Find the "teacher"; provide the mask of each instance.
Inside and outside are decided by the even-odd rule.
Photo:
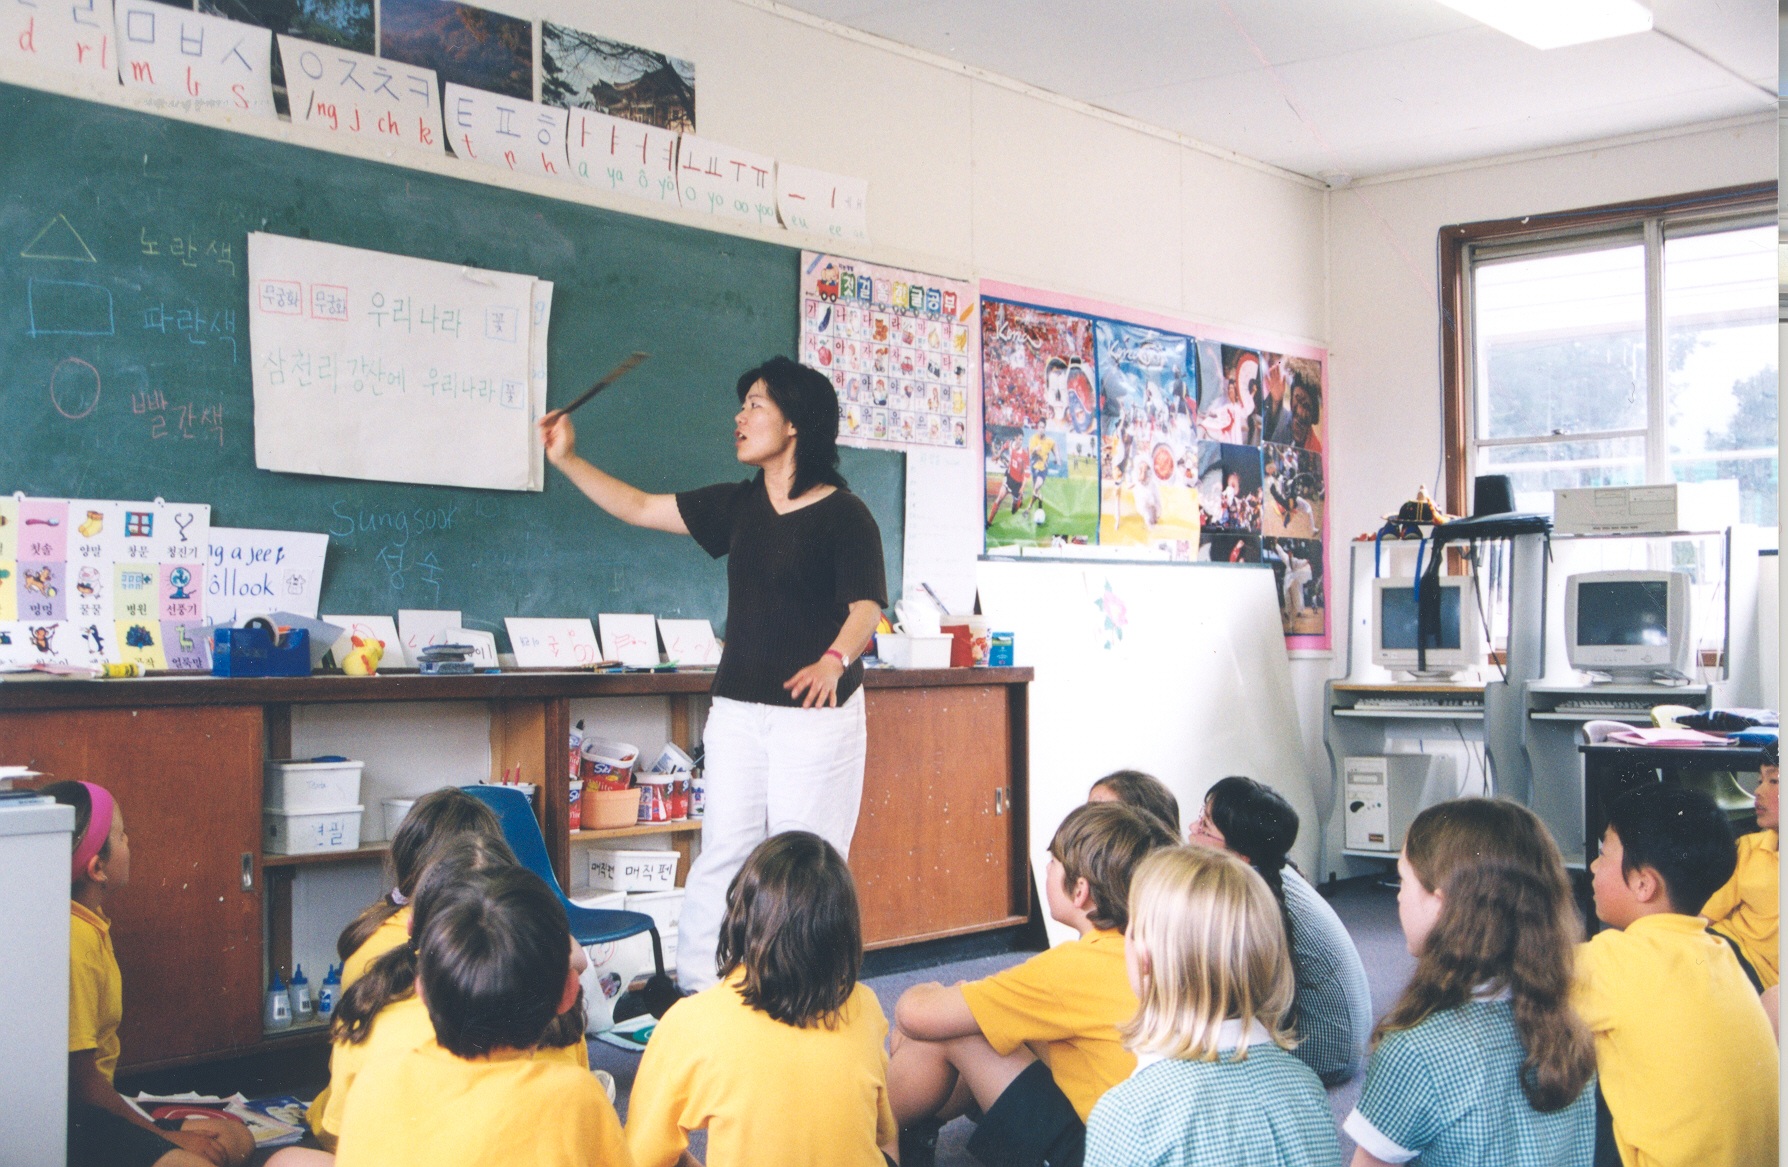
[[[611,476],[576,454],[574,426],[565,415],[549,414],[538,422],[547,459],[602,509],[630,525],[690,536],[713,557],[727,556],[729,593],[724,645],[704,734],[706,799],[700,852],[689,871],[679,928],[678,981],[683,992],[698,991],[717,983],[716,953],[727,888],[753,847],[770,835],[797,828],[818,834],[847,856],[861,801],[866,751],[861,655],[887,601],[880,529],[837,471],[838,403],[825,375],[779,355],[738,378],[734,442],[738,462],[759,468],[755,478],[673,494],[648,494]]]

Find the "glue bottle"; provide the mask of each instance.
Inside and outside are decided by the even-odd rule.
[[[307,978],[303,975],[302,966],[297,965],[289,983],[289,991],[292,1021],[296,1024],[304,1024],[314,1020],[315,1012]]]
[[[276,1030],[290,1027],[292,1020],[290,1001],[286,987],[276,970],[267,993],[264,1020],[264,1030]]]
[[[325,979],[320,986],[316,1004],[316,1016],[319,1021],[327,1022],[331,1020],[340,994],[339,966],[331,964],[328,968]]]

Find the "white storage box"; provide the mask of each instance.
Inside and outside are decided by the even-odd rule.
[[[353,850],[359,847],[363,806],[357,805],[326,810],[290,811],[274,808],[264,808],[264,850],[270,853],[290,855]]]
[[[674,889],[678,855],[675,850],[624,850],[593,847],[589,852],[589,885],[594,890],[619,890],[629,892],[661,891]]]
[[[950,649],[954,638],[948,635],[930,636],[912,636],[890,633],[880,633],[876,638],[878,658],[886,664],[899,668],[948,668],[950,663]]]
[[[678,938],[678,926],[684,898],[684,889],[679,888],[665,891],[641,893],[631,893],[626,896],[626,910],[647,914],[653,917],[659,934],[667,967],[674,965]]]
[[[382,801],[384,829],[385,827],[384,839],[388,841],[393,840],[403,821],[417,800],[412,798],[387,798]]]
[[[592,910],[608,910],[619,911],[626,910],[627,894],[619,891],[593,893],[585,896],[572,898],[572,903],[579,907]]]
[[[352,760],[320,762],[303,759],[272,759],[264,761],[264,808],[291,811],[331,810],[354,805],[360,802],[360,787],[364,763]]]

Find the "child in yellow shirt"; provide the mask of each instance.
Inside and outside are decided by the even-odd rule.
[[[603,1088],[586,1069],[537,1055],[556,1019],[575,1010],[582,989],[570,954],[568,921],[558,899],[537,876],[518,866],[502,865],[441,880],[439,889],[416,905],[416,990],[432,1025],[435,1041],[365,1067],[347,1095],[337,1153],[339,1167],[385,1167],[399,1163],[452,1163],[469,1167],[525,1162],[540,1167],[631,1167],[619,1122]]]
[[[1063,821],[1050,845],[1045,888],[1051,917],[1075,930],[1080,937],[984,980],[953,986],[922,984],[907,990],[898,1003],[888,1090],[902,1130],[898,1149],[902,1167],[924,1167],[934,1153],[937,1125],[958,1115],[982,1111],[968,1149],[984,1162],[1078,1167],[1084,1154],[1085,1122],[1099,1096],[1133,1072],[1137,1058],[1124,1047],[1118,1029],[1136,1013],[1139,1004],[1126,973],[1124,935],[1131,872],[1149,852],[1178,842],[1157,816],[1120,803],[1100,802],[1079,806]]]
[[[71,1164],[128,1167],[242,1167],[253,1150],[253,1138],[240,1122],[190,1117],[171,1128],[146,1118],[126,1103],[112,1082],[121,1049],[117,1031],[122,1018],[122,981],[103,904],[106,895],[128,884],[132,854],[122,812],[107,789],[91,783],[64,781],[45,785],[40,792],[75,810],[71,880],[71,944],[68,1091],[68,1159]]]
[[[1598,1073],[1608,1119],[1598,1133],[1598,1163],[1610,1146],[1625,1167],[1698,1167],[1775,1162],[1777,1151],[1778,1051],[1763,1007],[1727,942],[1709,933],[1698,913],[1711,892],[1731,877],[1736,854],[1725,816],[1706,793],[1666,783],[1636,787],[1610,804],[1600,855],[1590,863],[1596,914],[1608,926],[1583,945],[1578,962],[1577,1010],[1594,1036]]]
[[[1733,877],[1711,896],[1700,912],[1715,932],[1733,942],[1749,962],[1763,991],[1768,992],[1780,983],[1779,938],[1779,743],[1772,741],[1763,748],[1759,782],[1754,795],[1757,831],[1738,837],[1737,864]]]
[[[851,872],[839,852],[815,833],[792,831],[774,835],[755,848],[729,886],[718,948],[718,984],[674,1004],[652,1032],[630,1095],[626,1140],[637,1167],[669,1167],[683,1160],[690,1130],[706,1129],[708,1162],[734,1167],[824,1164],[828,1167],[883,1167],[879,1146],[896,1136],[886,1088],[886,1019],[872,990],[856,981],[862,955],[859,913]]]

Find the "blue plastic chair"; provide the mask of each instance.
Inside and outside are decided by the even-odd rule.
[[[569,900],[563,891],[552,868],[541,831],[527,794],[517,789],[500,785],[480,784],[460,788],[486,804],[496,815],[507,842],[521,864],[540,877],[559,899],[567,915],[572,936],[581,947],[609,943],[642,933],[650,933],[656,969],[641,995],[645,1009],[626,1013],[618,1002],[615,1017],[617,1021],[646,1010],[659,1018],[681,995],[665,971],[661,940],[653,916],[639,912],[582,908]]]

